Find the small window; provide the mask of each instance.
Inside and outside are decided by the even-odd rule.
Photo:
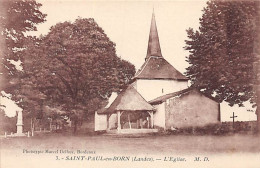
[[[162,88],[162,93],[164,93],[164,90]]]

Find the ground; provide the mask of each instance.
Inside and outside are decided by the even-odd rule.
[[[91,135],[93,136],[85,135],[66,135],[55,133],[57,134],[48,134],[27,138],[28,137],[20,138],[15,138],[1,139],[1,149],[13,149],[11,150],[27,148],[28,149],[53,149],[57,148],[62,149],[89,149],[105,153],[137,153],[141,154],[144,153],[148,154],[177,153],[182,153],[186,154],[191,153],[212,153],[235,152],[245,152],[260,153],[260,136],[239,134],[220,136],[215,136],[209,135],[205,136],[191,135],[157,135],[135,136],[102,135]]]

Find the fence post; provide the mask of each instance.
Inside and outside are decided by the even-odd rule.
[[[7,132],[5,132],[5,138],[7,138]]]

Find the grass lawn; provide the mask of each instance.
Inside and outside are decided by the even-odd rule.
[[[154,135],[137,136],[101,135],[67,135],[56,133],[49,133],[27,138],[28,137],[0,139],[0,167],[228,167],[259,167],[260,155],[260,137],[254,135],[238,134],[223,136],[219,136],[177,135],[164,135],[160,134]],[[93,158],[100,157],[112,159],[108,161],[99,161],[88,160],[89,157]],[[38,154],[32,153],[24,153],[24,150],[39,151],[43,152]],[[78,150],[95,152],[86,154],[82,153],[78,154]],[[129,161],[121,161],[122,157],[129,157]],[[146,160],[146,157],[152,160],[139,162],[139,158]],[[74,151],[72,154],[67,152],[64,153],[60,151]],[[202,161],[194,161],[199,156]],[[47,151],[59,151],[54,153],[44,152]],[[80,159],[83,155],[84,160],[78,160],[78,156]],[[137,158],[137,161],[133,161],[133,158]],[[209,159],[205,161],[205,157]]]
[[[130,154],[168,154],[176,153],[181,154],[208,153],[231,153],[241,152],[260,153],[260,137],[255,135],[236,134],[224,136],[212,136],[208,135],[204,136],[192,135],[157,135],[135,136],[103,135],[75,135],[77,136],[70,135],[66,135],[55,133],[51,134],[51,133],[28,138],[27,137],[19,138],[15,138],[1,139],[1,149],[4,150],[31,149],[71,149],[75,150],[80,149],[94,150],[98,153],[107,153]]]

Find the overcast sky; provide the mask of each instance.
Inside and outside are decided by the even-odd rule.
[[[202,11],[206,4],[206,0],[190,0],[182,1],[178,0],[174,1],[161,2],[115,1],[107,1],[103,2],[99,1],[94,2],[83,0],[36,0],[43,5],[40,10],[47,15],[46,22],[42,24],[38,25],[38,31],[29,34],[34,35],[47,34],[51,26],[52,26],[59,22],[72,21],[79,17],[84,18],[94,18],[98,25],[103,28],[103,29],[108,36],[116,45],[117,54],[122,58],[129,61],[135,65],[137,70],[142,65],[146,56],[150,26],[153,8],[154,8],[157,26],[161,47],[163,57],[173,65],[177,69],[183,73],[188,65],[184,58],[189,54],[183,49],[187,36],[186,29],[190,28],[198,29],[199,25],[199,19],[202,15]],[[256,120],[256,115],[252,112],[248,112],[247,110],[252,108],[230,108],[226,103],[222,103],[221,110],[223,120],[231,121],[230,115],[235,111],[238,116],[239,114],[238,120]],[[7,110],[9,116],[14,116],[16,108],[12,106],[11,101],[1,99],[10,107]]]
[[[108,36],[116,45],[117,54],[122,58],[129,61],[135,65],[138,70],[143,63],[146,56],[149,32],[153,8],[154,7],[155,14],[163,56],[177,69],[183,73],[188,65],[185,61],[185,57],[187,54],[183,48],[185,45],[185,40],[187,36],[186,31],[189,27],[198,28],[199,24],[199,19],[202,14],[202,9],[206,6],[206,1],[183,1],[161,2],[140,2],[134,1],[122,2],[107,2],[93,2],[80,0],[74,1],[62,0],[36,0],[42,4],[41,11],[47,14],[46,22],[42,24],[38,25],[38,31],[30,34],[36,35],[47,34],[51,26],[59,22],[70,21],[75,21],[76,17],[89,18],[94,18],[98,25],[103,28],[105,32]]]

